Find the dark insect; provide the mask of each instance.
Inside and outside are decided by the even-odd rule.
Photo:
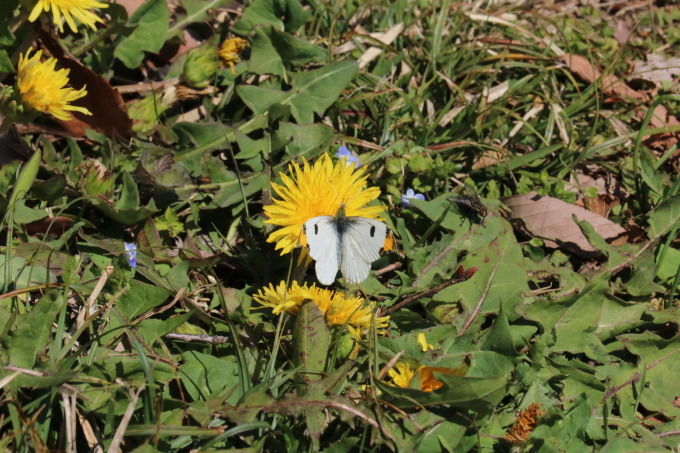
[[[465,185],[463,194],[458,196],[449,198],[449,200],[473,214],[481,216],[483,219],[487,214],[487,209],[482,203],[478,196],[470,186]]]

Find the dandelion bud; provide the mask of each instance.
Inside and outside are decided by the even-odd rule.
[[[97,198],[102,198],[106,199],[110,198],[113,193],[114,183],[111,172],[99,159],[89,159],[77,166],[75,171],[81,176],[80,185],[89,196]]]
[[[185,63],[182,78],[191,88],[200,89],[207,87],[212,82],[219,67],[218,52],[214,42],[210,41],[209,42],[189,51]]]

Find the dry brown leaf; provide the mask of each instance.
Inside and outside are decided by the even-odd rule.
[[[620,45],[623,45],[627,43],[632,35],[632,31],[630,27],[625,20],[617,20],[615,31],[613,36]]]
[[[387,46],[390,46],[395,39],[404,31],[404,23],[398,23],[385,32],[378,34],[370,34],[376,39]],[[368,64],[376,58],[383,52],[383,47],[370,47],[361,55],[357,61],[360,69],[364,69]]]
[[[503,153],[497,150],[488,150],[483,152],[479,158],[475,160],[472,168],[475,170],[491,166],[496,165],[507,160],[507,159]],[[506,154],[507,155],[511,154],[508,151]]]
[[[618,199],[607,194],[597,194],[596,197],[585,197],[584,200],[586,207],[588,210],[605,218],[607,218],[611,212],[612,208],[620,204]]]
[[[56,120],[72,134],[78,136],[84,136],[85,128],[92,128],[108,135],[129,138],[132,133],[132,121],[129,117],[122,98],[117,90],[113,88],[106,79],[82,64],[74,57],[68,54],[54,37],[42,30],[40,30],[40,40],[58,62],[59,67],[68,69],[70,85],[75,89],[79,89],[85,84],[87,88],[87,95],[73,102],[74,105],[87,108],[93,115],[85,115],[79,112],[74,112],[73,119],[69,121]]]
[[[672,81],[674,76],[680,75],[680,58],[674,57],[664,58],[663,56],[655,54],[648,54],[646,57],[647,61],[636,61],[633,70],[635,78],[655,82]]]
[[[647,97],[643,94],[629,87],[615,75],[609,74],[603,77],[601,72],[591,64],[589,60],[580,55],[570,54],[566,54],[561,57],[571,71],[589,83],[593,83],[601,78],[601,85],[602,89],[607,95],[619,97],[624,99],[629,98],[640,101],[645,101]]]
[[[7,134],[0,138],[0,167],[15,160],[19,160],[24,162],[30,158],[34,151],[31,148],[21,136],[17,130],[16,125],[13,124],[8,131]]]
[[[62,216],[58,216],[54,218],[46,217],[42,219],[23,225],[23,227],[26,233],[32,236],[39,234],[44,234],[49,233],[56,236],[63,235],[67,230],[73,226],[74,220],[68,217]]]
[[[614,75],[610,74],[605,76],[584,57],[579,55],[567,54],[561,57],[571,71],[589,83],[593,83],[599,79],[601,84],[602,90],[609,96],[619,98],[625,100],[633,100],[643,102],[647,102],[649,97],[644,94],[631,88]],[[667,108],[660,104],[655,107],[655,109],[650,121],[651,126],[657,128],[668,126],[672,126],[680,124],[675,116],[668,114]],[[676,134],[668,133],[652,137],[651,141],[645,143],[649,146],[653,146],[665,149],[677,143],[678,139]],[[635,112],[637,119],[641,121],[645,118],[648,110],[643,107],[638,107]]]
[[[589,257],[593,256],[598,251],[590,245],[578,226],[572,219],[573,214],[580,221],[585,221],[591,224],[597,233],[607,240],[612,240],[625,234],[626,230],[619,225],[595,213],[552,197],[542,196],[533,192],[526,194],[502,198],[501,201],[510,209],[511,217],[522,222],[527,232],[531,235],[542,238],[547,246],[553,248],[561,247],[582,256]]]

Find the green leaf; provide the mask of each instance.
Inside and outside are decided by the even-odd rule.
[[[139,194],[137,185],[129,173],[125,170],[121,176],[121,193],[114,206],[104,201],[94,200],[93,203],[96,207],[110,218],[118,222],[126,224],[131,224],[138,223],[158,211],[154,209],[153,199],[147,208],[139,206]]]
[[[232,32],[243,35],[247,34],[253,28],[260,25],[271,25],[280,30],[285,30],[292,33],[302,26],[306,21],[309,14],[297,0],[254,0],[250,6],[245,9],[240,19],[231,28]]]
[[[144,51],[155,52],[159,51],[164,44],[169,22],[169,9],[166,0],[149,0],[136,10],[128,22],[129,25],[134,27],[133,31],[121,40],[115,48],[114,55],[124,63],[128,68],[133,69],[139,67],[144,57]]]
[[[588,221],[579,221],[575,214],[572,214],[572,219],[577,225],[588,241],[594,248],[607,255],[609,268],[614,268],[626,261],[627,257],[625,256],[626,248],[613,246],[606,242],[604,238],[600,234],[595,231],[595,227]]]
[[[0,288],[5,287],[11,284],[17,289],[24,288],[38,284],[44,284],[48,279],[48,282],[56,282],[56,277],[44,267],[35,264],[28,266],[24,258],[20,256],[15,256],[6,262],[6,255],[0,254]]]
[[[516,356],[517,354],[514,348],[514,344],[508,320],[503,310],[503,304],[501,303],[499,311],[488,335],[483,344],[483,349],[491,351],[494,351],[507,356]]]
[[[595,335],[595,331],[599,325],[607,287],[608,275],[602,275],[590,281],[584,292],[557,300],[539,300],[530,305],[517,306],[516,310],[526,318],[538,322],[543,328],[545,332],[549,332],[553,335],[555,343],[551,349],[555,352],[585,353],[590,359],[608,363],[610,358],[600,339]]]
[[[212,12],[219,8],[230,4],[230,0],[179,0],[187,15],[176,14],[174,24],[167,31],[166,39],[169,39],[177,34],[188,25],[192,23],[204,22],[212,17]]]
[[[238,364],[236,358],[232,356],[218,357],[196,351],[187,351],[181,354],[182,362],[179,371],[182,378],[182,382],[191,397],[195,401],[199,401],[208,399],[221,394],[230,388],[233,391],[237,389],[240,381],[238,377]],[[236,402],[230,399],[232,403]]]
[[[159,305],[163,304],[172,293],[162,288],[135,280],[132,280],[128,286],[127,290],[122,294],[116,305],[120,312],[128,321],[132,321],[136,317]]]
[[[103,348],[98,348],[96,354],[93,359],[93,365],[88,367],[83,371],[85,376],[113,381],[120,379],[130,385],[136,385],[148,379],[147,370],[148,365],[136,354],[132,355],[122,355],[111,350]],[[173,366],[162,360],[158,360],[153,363],[152,371],[154,380],[158,383],[167,382],[177,377],[176,371]],[[116,400],[122,403],[126,401],[123,399],[109,398],[108,401],[101,401],[105,406]],[[122,408],[116,408],[122,413],[127,405],[126,403]]]
[[[6,50],[0,48],[0,73],[8,73],[10,74],[16,72],[13,65]]]
[[[257,74],[270,74],[285,78],[285,68],[281,56],[273,44],[270,30],[272,29],[263,27],[256,29],[254,36],[251,41],[251,56],[248,62],[248,71]]]
[[[136,177],[142,168],[147,174],[144,176],[149,178],[151,183],[167,188],[172,188],[192,184],[191,179],[187,173],[186,169],[174,160],[173,155],[168,153],[168,149],[160,148],[159,149],[145,150],[142,154],[140,163],[140,167],[135,173]]]
[[[482,300],[475,321],[471,326],[481,325],[486,314],[498,312],[502,302],[509,318],[514,320],[515,316],[513,308],[521,303],[523,295],[529,293],[529,288],[522,250],[517,243],[513,233],[506,221],[497,218],[490,218],[484,223],[484,227],[476,230],[476,234],[472,235],[469,244],[462,240],[453,243],[461,250],[468,252],[457,264],[466,269],[477,267],[477,271],[469,280],[450,286],[433,296],[433,302],[461,305],[465,314],[473,313]],[[462,326],[463,320],[460,316],[456,321],[457,325]],[[444,306],[440,309],[446,312],[449,307]]]
[[[592,407],[587,398],[583,396],[576,399],[566,413],[562,414],[560,409],[556,407],[550,408],[545,415],[540,418],[539,424],[531,435],[531,441],[537,446],[545,444],[553,448],[548,450],[545,445],[540,451],[589,451],[593,449],[587,445],[586,430],[592,417]]]
[[[278,129],[273,133],[271,142],[273,153],[285,147],[286,155],[294,158],[303,157],[310,158],[323,150],[327,150],[336,137],[335,131],[329,126],[317,123],[300,125],[288,122],[281,122]]]
[[[330,333],[323,314],[317,305],[310,301],[302,304],[296,318],[295,325],[292,336],[293,352],[292,360],[294,365],[300,369],[300,372],[305,380],[319,380],[321,377],[319,373],[323,372],[330,345]]]
[[[149,217],[157,212],[157,210],[144,207],[139,207],[135,209],[130,209],[118,210],[103,202],[98,202],[94,205],[108,217],[113,220],[128,225],[137,223]]]
[[[657,292],[663,293],[664,289],[662,286],[654,282],[656,266],[655,265],[653,250],[651,247],[647,247],[637,257],[632,263],[632,267],[629,278],[624,280],[617,278],[617,283],[621,282],[621,285],[626,292],[636,297],[647,296]]]
[[[357,71],[357,63],[350,61],[335,62],[314,70],[291,74],[291,81],[292,88],[287,91],[281,91],[249,85],[240,85],[235,89],[241,98],[255,114],[263,114],[274,104],[278,103],[291,106],[292,114],[298,123],[312,123],[314,119],[314,112],[320,116],[336,101],[341,93],[354,77]]]
[[[284,78],[286,75],[285,66],[301,65],[313,62],[326,62],[326,51],[320,47],[269,26],[257,28],[251,42],[251,56],[248,62],[248,71],[258,74],[272,74]]]
[[[163,216],[155,218],[156,227],[158,231],[168,231],[170,237],[174,238],[185,231],[184,225],[179,219],[177,215],[171,207],[168,207],[165,212]]]
[[[272,43],[285,65],[303,65],[315,62],[320,63],[326,62],[328,56],[327,51],[320,47],[311,43],[307,40],[297,38],[288,33],[280,31],[270,27],[268,30],[268,35]]]
[[[259,155],[264,155],[265,151],[268,149],[270,140],[265,138],[254,140],[236,129],[235,136],[239,151],[235,156],[238,159],[250,159]]]
[[[5,340],[7,347],[8,364],[18,367],[31,369],[35,366],[39,353],[47,347],[52,329],[52,324],[64,304],[63,296],[56,291],[50,291],[41,297],[28,314],[17,316],[16,329],[10,332]]]
[[[16,42],[16,38],[9,26],[12,16],[8,14],[1,19],[0,20],[0,46],[5,47],[11,46]],[[19,3],[19,0],[3,0],[3,7],[5,11],[12,11],[16,8]],[[1,71],[4,72],[13,72],[13,70],[9,71]]]
[[[655,239],[669,232],[674,227],[680,224],[680,192],[670,199],[663,202],[652,211],[648,219],[649,225],[648,234],[650,238]]]
[[[173,316],[167,319],[146,319],[137,324],[137,328],[139,333],[147,344],[151,345],[162,336],[175,331],[175,329],[191,317],[192,313],[187,313],[177,316]]]
[[[34,182],[40,167],[41,159],[41,153],[38,149],[29,160],[22,167],[15,183],[14,188],[8,202],[10,209],[13,209],[17,201],[24,198]]]
[[[655,254],[655,260],[658,266],[659,266],[656,275],[659,280],[663,282],[670,282],[675,278],[677,271],[680,267],[680,250],[675,249],[664,245],[660,245]],[[663,253],[664,259],[660,264],[658,261]]]
[[[404,389],[390,386],[379,381],[377,383],[381,390],[386,393],[385,400],[401,408],[413,408],[419,406],[429,406],[448,405],[470,409],[478,413],[488,413],[504,397],[510,376],[480,377],[463,377],[434,372],[435,378],[445,384],[443,387],[431,393],[413,389]]]
[[[115,204],[115,208],[118,210],[127,210],[139,208],[139,193],[135,182],[128,172],[122,172],[122,187],[121,194],[118,200]]]
[[[52,202],[63,195],[67,182],[65,175],[61,174],[52,177],[41,183],[33,185],[30,191],[31,195],[43,201]]]
[[[671,408],[666,406],[666,404],[672,405],[678,394],[677,376],[680,376],[680,341],[678,335],[666,340],[648,331],[638,334],[626,334],[618,337],[628,351],[638,357],[638,373],[644,366],[646,369],[643,396],[643,403],[646,409],[651,411],[660,410],[667,411]],[[648,406],[644,401],[652,402],[651,398],[646,400],[645,392],[657,393],[667,403],[662,406],[658,401],[652,406]],[[674,308],[677,320],[677,309]],[[680,415],[680,409],[677,414]]]
[[[14,211],[14,221],[20,224],[26,224],[45,218],[49,215],[47,211],[43,209],[36,209],[30,208],[26,206],[23,200],[22,200],[15,204]]]
[[[190,123],[182,122],[174,125],[173,130],[178,134],[180,145],[184,148],[191,148],[176,155],[176,160],[179,161],[189,156],[200,155],[219,148],[223,148],[228,139],[229,134],[232,129],[219,123]]]
[[[223,207],[228,207],[243,201],[243,196],[248,197],[257,194],[269,184],[269,175],[265,173],[261,173],[248,181],[246,184],[244,182],[243,193],[237,187],[231,186],[224,186],[214,196],[213,202],[216,206]]]

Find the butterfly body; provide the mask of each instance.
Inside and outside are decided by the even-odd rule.
[[[310,256],[316,261],[315,268],[317,277],[322,284],[329,285],[333,283],[339,269],[347,280],[353,283],[359,283],[367,277],[370,271],[372,262],[379,258],[381,249],[388,250],[392,248],[393,242],[391,232],[385,223],[379,220],[356,216],[345,216],[345,206],[341,206],[335,216],[320,216],[310,219],[304,223],[303,229]]]

